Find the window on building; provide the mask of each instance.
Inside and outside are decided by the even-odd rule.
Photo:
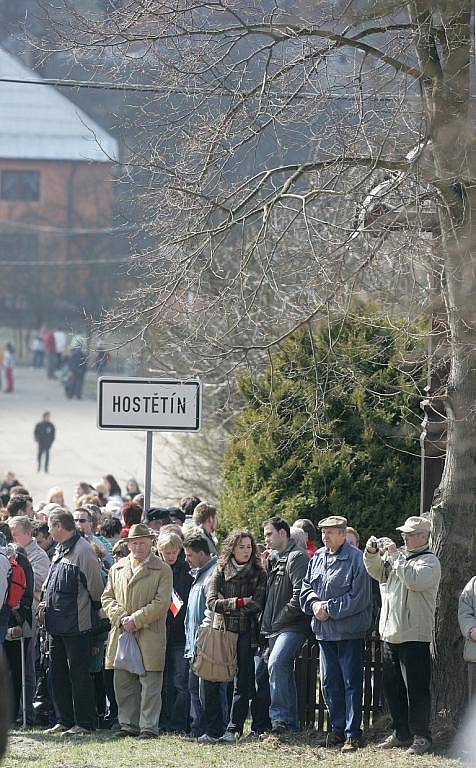
[[[1,173],[1,197],[3,200],[18,201],[35,201],[39,200],[40,192],[40,171],[4,170]]]
[[[35,262],[38,258],[38,235],[21,233],[0,233],[0,264],[6,262],[13,265],[20,262]]]

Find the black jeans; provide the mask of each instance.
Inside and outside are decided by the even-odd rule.
[[[168,645],[166,649],[166,657],[162,695],[162,707],[159,725],[164,730],[184,733],[189,731],[190,709],[189,676],[189,662],[184,657],[184,645]]]
[[[117,720],[118,710],[114,688],[114,669],[103,669],[103,675],[104,683],[106,695],[109,705],[107,715],[108,718],[112,720]]]
[[[430,726],[430,687],[431,669],[430,648],[429,643],[421,642],[407,642],[399,644],[383,642],[383,689],[392,719],[392,726],[398,738],[402,740],[407,740],[414,736],[427,738],[431,739]]]
[[[196,676],[190,666],[189,673],[189,690],[191,698],[191,733],[195,738],[205,733],[214,738],[219,738],[223,735],[224,729],[223,704],[223,683],[206,681]]]
[[[238,670],[234,680],[233,697],[231,708],[230,717],[227,730],[241,734],[243,731],[243,726],[247,716],[249,708],[249,703],[253,693],[254,685],[254,653],[251,647],[251,631],[238,634],[237,651]]]
[[[58,723],[68,728],[76,724],[85,729],[92,730],[96,728],[97,722],[94,689],[89,669],[90,653],[90,640],[88,632],[72,636],[52,636],[50,644],[50,679],[53,702]]]
[[[50,446],[46,446],[39,444],[38,449],[38,472],[41,469],[42,457],[44,454],[44,468],[45,472],[48,472],[49,462],[49,454]]]
[[[13,706],[12,711],[14,721],[15,721],[22,701],[22,671],[21,648],[21,642],[18,638],[17,640],[7,640],[4,644],[4,649],[10,670],[12,685]],[[25,665],[26,663],[26,658],[30,642],[30,638],[24,638],[24,645]]]

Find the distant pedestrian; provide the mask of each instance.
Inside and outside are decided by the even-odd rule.
[[[50,379],[55,377],[55,373],[57,362],[55,337],[52,331],[46,331],[43,338],[46,357],[47,377]]]
[[[67,364],[69,371],[69,375],[65,385],[65,389],[68,399],[81,399],[82,395],[84,379],[87,367],[87,357],[83,349],[79,339],[75,339],[75,346],[72,345],[69,356],[67,359]]]
[[[42,338],[40,335],[36,335],[33,339],[31,343],[32,361],[32,368],[39,368],[43,367],[44,355],[44,343]]]
[[[42,459],[44,455],[44,470],[47,474],[49,466],[49,451],[55,439],[55,427],[50,420],[50,412],[44,412],[42,416],[42,420],[36,424],[34,431],[34,438],[38,445],[38,452],[37,457],[38,465],[37,469],[39,473],[41,469]]]
[[[55,330],[53,334],[54,335],[56,355],[56,367],[58,370],[62,367],[64,355],[66,350],[67,338],[65,331],[60,329],[61,330]]]
[[[109,363],[111,359],[110,353],[106,350],[101,348],[97,350],[97,352],[94,361],[94,367],[98,376],[101,376],[104,370]]]
[[[9,341],[5,346],[3,358],[3,367],[5,375],[5,393],[13,393],[14,387],[14,375],[13,373],[16,361],[14,348]]]

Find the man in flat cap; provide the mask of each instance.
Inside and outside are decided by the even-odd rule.
[[[364,557],[365,566],[369,574],[381,584],[382,606],[379,627],[380,635],[383,641],[383,688],[392,718],[393,733],[379,745],[384,749],[406,746],[409,754],[420,755],[430,750],[432,745],[430,729],[430,645],[433,628],[437,594],[441,573],[440,563],[429,547],[430,521],[424,517],[412,516],[396,529],[401,532],[404,544],[400,550],[391,539],[377,540],[373,535],[367,542]]]
[[[163,526],[172,524],[172,520],[170,516],[170,512],[168,508],[162,507],[157,507],[153,508],[150,508],[146,515],[147,519],[147,525],[151,530],[159,532]]]
[[[110,569],[107,584],[101,599],[102,605],[111,623],[105,663],[106,669],[113,669],[119,636],[124,632],[134,633],[141,652],[145,674],[140,675],[121,669],[115,669],[114,684],[118,708],[118,717],[121,728],[117,736],[138,736],[143,739],[158,736],[158,725],[161,707],[161,695],[166,647],[166,617],[170,605],[172,588],[172,570],[164,561],[152,553],[152,542],[155,537],[144,524],[135,524],[130,528],[126,541],[131,554],[118,560]]]
[[[331,516],[318,522],[324,546],[316,551],[309,565],[301,587],[300,602],[303,611],[312,616],[312,628],[320,646],[321,678],[332,729],[321,745],[329,747],[343,746],[341,752],[348,753],[353,752],[361,746],[362,695],[363,691],[363,662],[364,640],[372,619],[372,600],[371,583],[364,566],[362,553],[346,540],[347,521],[345,517]]]

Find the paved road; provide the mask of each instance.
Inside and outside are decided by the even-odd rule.
[[[8,468],[13,470],[21,482],[31,491],[35,502],[45,499],[48,489],[55,484],[64,488],[66,503],[72,504],[75,484],[81,479],[96,484],[104,474],[112,473],[124,490],[128,478],[135,476],[143,488],[145,445],[145,432],[115,432],[98,430],[96,426],[96,402],[92,395],[94,391],[94,380],[89,380],[87,388],[90,398],[79,401],[66,400],[62,386],[57,380],[48,380],[45,371],[28,368],[17,368],[15,372],[15,390],[13,394],[0,393],[0,478]],[[51,452],[49,474],[36,472],[36,444],[33,439],[34,426],[45,410],[51,411],[51,418],[56,427],[57,437]],[[160,501],[174,501],[181,492],[169,485],[162,477]],[[160,455],[160,461],[167,465],[167,453],[163,446],[161,434],[154,434],[154,455]],[[155,477],[153,483],[160,479]]]

